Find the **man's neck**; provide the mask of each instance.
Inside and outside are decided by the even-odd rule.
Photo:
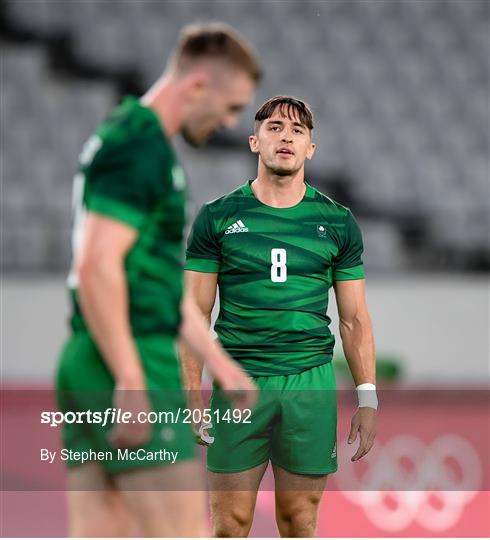
[[[304,182],[304,168],[292,175],[288,176],[280,176],[263,172],[259,170],[258,176],[251,184],[252,189],[257,199],[266,205],[278,208],[286,208],[294,206],[300,202],[303,198],[306,190],[306,186]]]
[[[181,94],[178,86],[169,74],[158,79],[155,83],[140,99],[141,104],[154,110],[158,117],[167,137],[171,138],[180,132],[182,125],[182,103]]]

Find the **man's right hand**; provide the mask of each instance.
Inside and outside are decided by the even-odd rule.
[[[196,443],[203,446],[208,446],[214,442],[214,437],[209,435],[208,430],[212,428],[214,424],[210,423],[201,422],[200,424],[193,424],[193,430]]]
[[[117,409],[121,409],[122,413],[131,412],[131,418],[129,423],[117,423],[112,429],[109,434],[109,442],[116,448],[131,448],[144,445],[150,439],[152,426],[147,422],[140,422],[137,417],[140,412],[145,413],[145,419],[151,410],[151,407],[147,391],[143,389],[141,385],[137,385],[139,389],[135,390],[128,386],[121,383],[116,385],[113,398],[113,406]]]
[[[180,334],[184,342],[188,346],[191,353],[195,355],[198,360],[207,366],[212,376],[221,387],[224,392],[233,402],[236,408],[240,409],[251,408],[257,400],[257,388],[250,378],[224,350],[217,341],[212,340],[209,333],[209,323],[203,316],[203,312],[211,311],[214,302],[217,274],[210,274],[212,277],[213,287],[196,287],[201,291],[207,291],[207,299],[205,303],[210,308],[203,310],[201,302],[197,305],[193,295],[188,290],[182,303],[182,323],[180,329]]]
[[[210,436],[207,430],[212,427],[212,423],[210,423],[210,415],[208,418],[209,421],[205,421],[204,414],[205,409],[201,389],[188,390],[187,393],[188,405],[192,412],[192,427],[195,440],[196,443],[204,446],[208,446],[214,442],[214,437]]]
[[[258,396],[258,391],[256,385],[243,369],[224,352],[209,360],[208,365],[212,375],[224,392],[227,397],[232,400],[235,407],[242,410],[253,407],[257,400]]]

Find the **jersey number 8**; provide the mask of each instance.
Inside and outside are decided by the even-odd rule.
[[[287,268],[286,264],[287,260],[287,253],[285,249],[281,248],[275,248],[271,250],[271,281],[277,283],[281,283],[287,281]]]

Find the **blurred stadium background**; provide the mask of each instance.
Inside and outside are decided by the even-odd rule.
[[[485,0],[205,0],[160,1],[154,0],[5,0],[0,3],[1,57],[1,266],[2,274],[1,353],[2,385],[49,385],[61,343],[66,333],[67,303],[63,284],[70,260],[71,183],[81,145],[123,94],[140,94],[159,76],[181,26],[194,21],[221,20],[233,25],[255,44],[266,76],[237,130],[219,134],[206,149],[193,149],[178,140],[176,144],[191,182],[192,210],[255,176],[256,159],[248,151],[247,141],[256,107],[273,94],[291,94],[310,102],[316,116],[315,138],[319,148],[307,171],[307,179],[321,190],[351,208],[359,219],[365,240],[369,300],[376,334],[381,376],[404,387],[487,386],[489,377],[489,279],[490,261],[489,92],[490,3]],[[62,518],[58,527],[38,530],[64,534]],[[267,535],[267,528],[255,531]]]

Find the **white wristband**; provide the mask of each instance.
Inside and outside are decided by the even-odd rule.
[[[358,407],[369,407],[374,409],[378,409],[378,401],[376,391],[376,386],[371,383],[366,383],[358,385],[356,388],[358,399]]]

